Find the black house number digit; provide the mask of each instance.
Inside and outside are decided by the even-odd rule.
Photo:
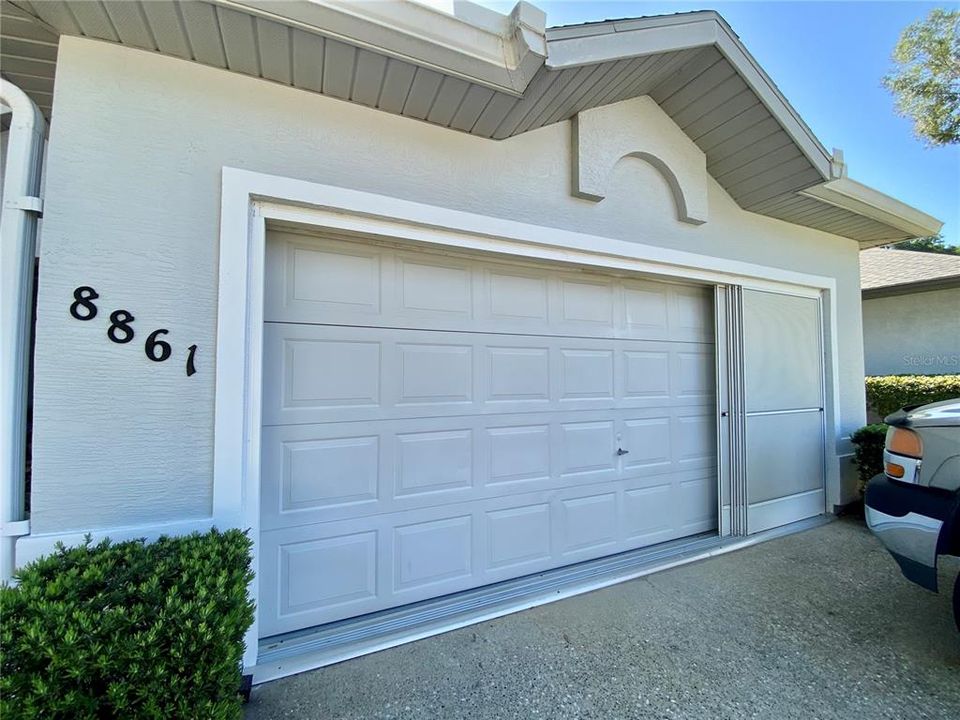
[[[98,309],[92,300],[99,298],[99,294],[91,287],[87,286],[81,286],[76,288],[73,294],[74,300],[69,309],[70,314],[77,320],[86,321],[94,319],[97,315]]]
[[[166,335],[169,331],[165,329],[157,329],[150,334],[146,340],[144,349],[147,357],[154,362],[162,362],[166,360],[171,356],[172,350],[171,346],[163,340],[157,340],[157,336],[162,334]]]
[[[110,317],[111,325],[107,330],[107,334],[110,340],[119,344],[126,344],[133,340],[135,335],[134,330],[129,324],[136,319],[129,311],[121,309],[111,313]]]
[[[196,370],[194,360],[197,348],[197,344],[191,344],[188,349],[188,354],[186,364],[186,375],[189,377],[196,373]]]

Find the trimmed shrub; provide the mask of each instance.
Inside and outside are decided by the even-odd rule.
[[[18,586],[0,586],[0,716],[5,720],[22,718],[131,719],[190,718],[219,720],[239,717],[243,635],[253,620],[253,604],[248,600],[247,587],[252,578],[250,567],[250,541],[241,530],[214,531],[182,537],[163,537],[150,545],[142,540],[114,543],[108,540],[69,549],[59,545],[56,552],[24,567],[18,574]]]
[[[866,485],[870,479],[883,471],[883,452],[888,425],[882,424],[871,424],[861,428],[851,435],[851,440],[855,447],[854,461],[857,466],[859,481],[858,488],[861,495],[864,493]]]
[[[960,375],[899,375],[895,376],[867,376],[866,381],[866,397],[868,406],[882,418],[905,406],[926,404],[960,397]]]

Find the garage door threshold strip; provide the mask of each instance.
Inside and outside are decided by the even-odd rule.
[[[772,539],[818,527],[830,521],[828,516],[818,516],[745,537],[721,537],[714,532],[701,534],[613,555],[404,606],[260,640],[259,661],[254,670],[254,683],[260,683],[327,665],[565,598],[595,590],[663,570],[709,558]]]

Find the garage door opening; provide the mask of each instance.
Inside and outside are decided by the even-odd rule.
[[[272,231],[267,240],[263,377],[259,626],[261,638],[273,638],[485,587],[717,530],[718,519],[716,370],[713,288],[477,257],[412,251],[390,245]]]

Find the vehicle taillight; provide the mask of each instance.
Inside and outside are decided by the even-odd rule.
[[[890,427],[887,432],[885,443],[886,448],[889,452],[918,459],[922,457],[922,441],[920,436],[916,432],[906,429],[894,427]]]

